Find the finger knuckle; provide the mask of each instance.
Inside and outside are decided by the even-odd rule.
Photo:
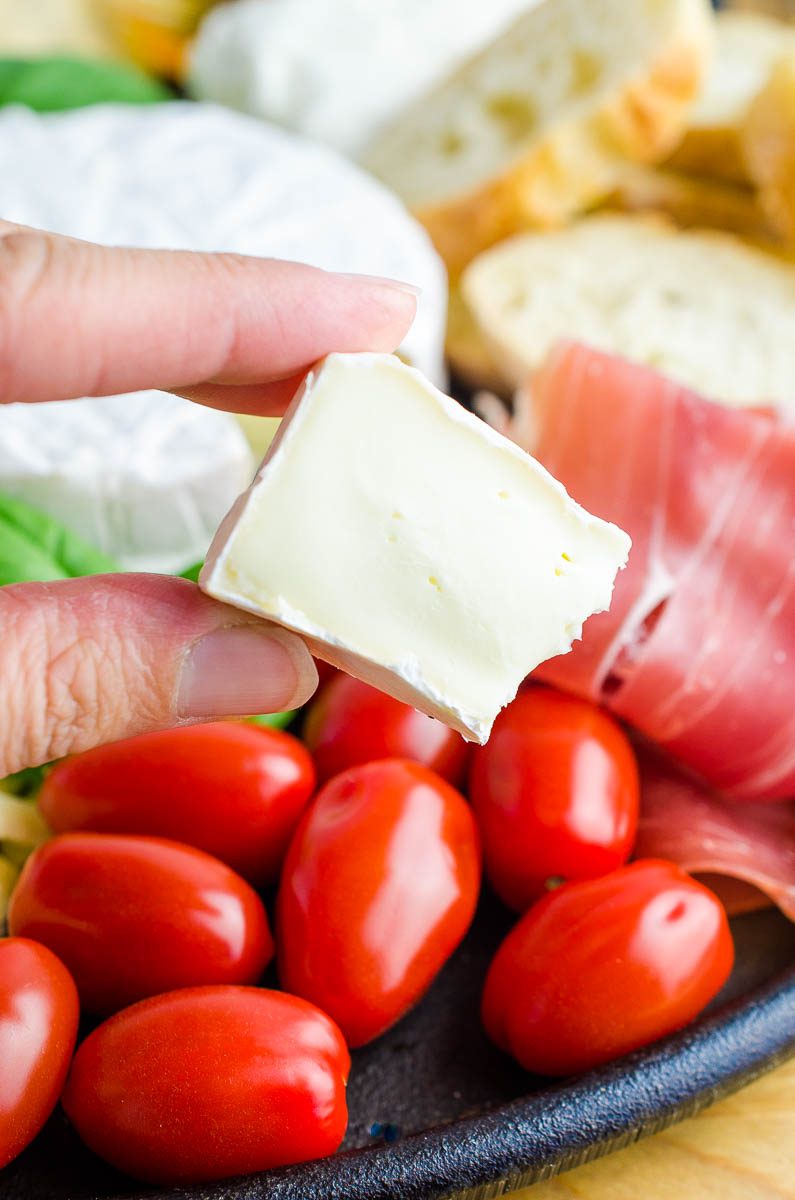
[[[45,754],[48,759],[60,757],[72,747],[84,743],[103,720],[109,716],[106,706],[115,702],[103,687],[103,652],[94,639],[75,636],[65,640],[61,632],[58,645],[45,665],[42,693],[43,711],[37,724],[44,729]]]
[[[81,620],[53,595],[52,585],[25,585],[25,591],[9,589],[13,594],[0,595],[0,628],[2,632],[2,671],[7,712],[14,714],[14,720],[0,723],[0,775],[86,749],[124,729],[153,721],[158,695],[147,679],[152,665],[138,661],[121,637],[107,632],[87,633],[91,623]]]
[[[99,698],[94,656],[89,646],[80,646],[78,633],[67,620],[61,622],[56,632],[52,622],[45,588],[30,588],[22,595],[3,596],[2,614],[3,644],[3,683],[10,713],[14,713],[14,721],[5,725],[2,738],[2,773],[46,761],[63,753],[66,747],[83,733],[91,712],[97,709]]]

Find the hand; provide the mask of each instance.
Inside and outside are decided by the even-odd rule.
[[[229,411],[274,415],[282,413],[309,365],[330,351],[395,350],[415,315],[416,298],[409,286],[360,276],[335,275],[302,265],[237,256],[105,248],[0,222],[0,402],[31,402],[159,388]],[[4,701],[0,728],[0,776],[97,744],[153,729],[233,715],[284,710],[305,702],[317,686],[317,674],[311,657],[299,637],[205,597],[193,584],[172,577],[138,574],[16,585],[0,588],[0,690]]]

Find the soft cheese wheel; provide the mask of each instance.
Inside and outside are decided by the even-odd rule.
[[[0,112],[0,210],[4,218],[91,240],[144,247],[232,252],[300,261],[329,270],[393,277],[421,288],[417,317],[402,348],[405,357],[436,382],[444,381],[443,350],[446,309],[446,273],[425,234],[390,191],[335,152],[241,114],[208,104],[174,102],[147,106],[101,105],[64,114],[39,115],[17,107]]]
[[[189,57],[188,85],[194,95],[254,114],[332,145],[348,155],[358,156],[377,134],[379,128],[396,117],[403,108],[505,29],[518,15],[539,0],[399,0],[240,0],[214,8],[203,22]]]
[[[35,405],[13,404],[0,409],[0,489],[52,514],[91,543],[111,555],[127,570],[181,571],[203,558],[219,519],[241,489],[250,481],[255,463],[243,432],[230,415],[200,407],[173,395],[150,391],[112,397]]]
[[[143,107],[106,105],[46,117],[18,107],[0,111],[0,212],[6,219],[94,241],[149,247],[235,252],[303,261],[325,269],[397,277],[422,288],[417,318],[400,351],[439,383],[444,379],[443,350],[447,297],[445,272],[422,229],[385,188],[333,152],[236,113],[210,105],[177,102]],[[37,406],[27,411],[0,410],[0,487],[47,509],[130,568],[177,570],[203,556],[215,528],[234,497],[249,482],[254,464],[235,419],[154,392],[129,396],[119,403],[77,401],[60,407]],[[256,446],[266,443],[273,429],[248,421],[247,430]]]

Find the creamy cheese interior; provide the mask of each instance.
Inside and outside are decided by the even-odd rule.
[[[541,661],[568,650],[587,616],[608,606],[616,572],[626,559],[630,540],[621,530],[586,513],[538,463],[429,384],[420,374],[390,355],[331,355],[311,377],[249,492],[219,531],[202,578],[203,588],[218,598],[262,614],[316,639],[316,648],[330,647],[332,662],[350,652],[349,669],[483,741],[499,709],[512,698],[525,675]]]

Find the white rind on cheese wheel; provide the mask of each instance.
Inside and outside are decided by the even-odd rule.
[[[303,261],[325,269],[401,278],[422,288],[417,318],[400,351],[439,383],[445,379],[443,356],[447,293],[445,271],[423,231],[388,190],[336,154],[244,116],[211,105],[176,103],[142,107],[107,105],[46,117],[18,107],[0,111],[0,213],[6,219],[97,242],[178,249],[233,252]],[[236,494],[250,481],[254,462],[235,418],[151,391],[113,400],[0,409],[0,491],[8,491],[48,510],[131,569],[179,570],[204,555],[213,531]],[[254,429],[253,443],[263,441],[263,432]]]
[[[190,53],[188,87],[196,97],[227,105],[315,138],[355,157],[372,141],[379,129],[436,82],[500,33],[514,18],[534,4],[531,0],[354,0],[243,0],[214,8],[204,20]]]
[[[32,405],[12,404],[0,410],[0,489],[50,513],[92,544],[118,559],[126,570],[181,571],[203,558],[219,520],[253,473],[253,458],[241,428],[228,414],[201,407],[174,395],[151,391],[104,398]]]
[[[102,105],[63,114],[38,115],[18,107],[0,112],[0,210],[4,218],[95,241],[147,247],[230,252],[302,261],[331,271],[356,272],[400,279],[422,288],[417,316],[400,352],[437,383],[444,383],[443,350],[447,295],[444,269],[422,229],[389,190],[334,152],[251,118],[213,105],[175,102],[148,106]]]

